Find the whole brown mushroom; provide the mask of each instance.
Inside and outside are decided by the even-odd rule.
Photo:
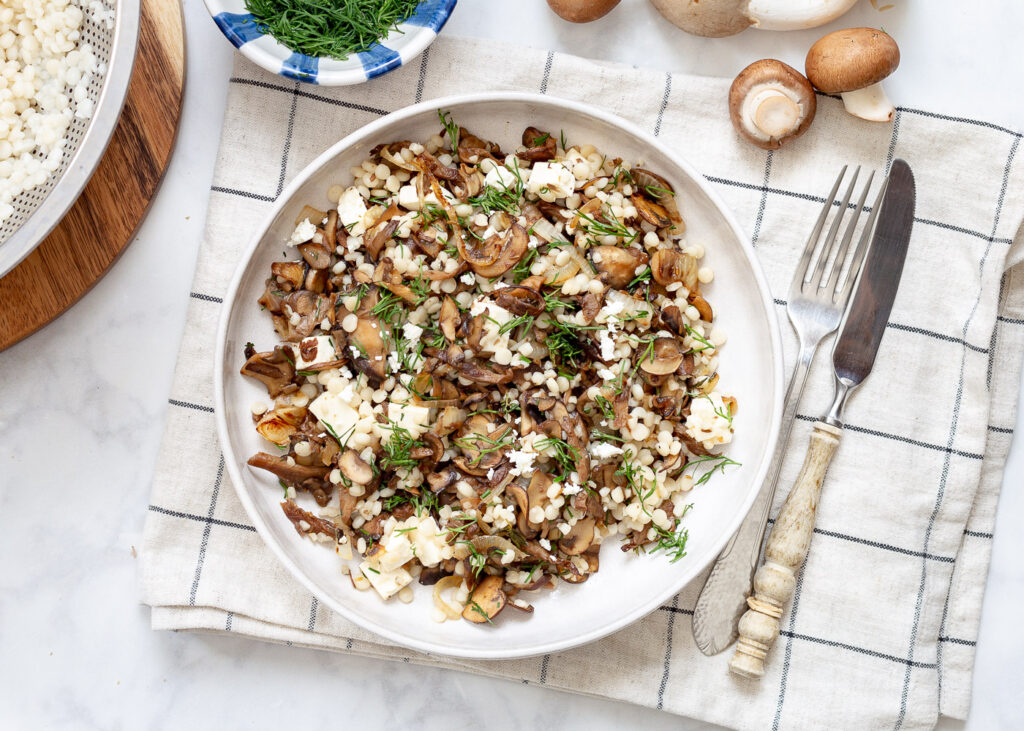
[[[806,76],[815,87],[826,94],[840,94],[847,112],[864,120],[888,122],[893,118],[894,107],[883,90],[881,82],[895,71],[899,64],[900,54],[898,46],[891,36],[878,29],[860,27],[831,32],[819,40],[810,48],[805,63]]]
[[[603,17],[618,5],[621,0],[547,0],[548,5],[558,16],[567,21],[575,23],[587,23]]]
[[[748,66],[737,75],[730,89],[729,100],[730,116],[734,127],[743,138],[763,149],[776,149],[800,136],[808,129],[816,114],[816,98],[810,81],[793,68],[777,59],[762,59]]]

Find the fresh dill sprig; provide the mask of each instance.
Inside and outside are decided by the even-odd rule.
[[[567,139],[564,130],[560,130],[560,143],[563,151],[567,151],[569,149]]]
[[[254,17],[252,21],[262,30],[290,49],[309,56],[320,57],[325,56],[345,61],[350,54],[366,52],[415,12],[421,0],[365,0],[334,3],[322,3],[315,0],[245,0],[245,7]]]
[[[453,121],[450,110],[442,112],[439,108],[437,111],[439,118],[447,133],[450,143],[451,150],[454,151],[458,148],[460,129],[458,125]]]
[[[564,481],[569,474],[576,469],[575,465],[580,456],[580,450],[561,438],[553,437],[545,437],[534,442],[534,447],[539,450],[544,450],[551,448],[554,452],[554,459],[560,465],[562,472],[554,481]]]
[[[687,469],[693,468],[692,476],[696,477],[694,482],[694,487],[706,484],[716,472],[724,474],[726,466],[741,466],[741,463],[737,462],[726,455],[706,455],[689,460],[683,470],[684,474]],[[710,468],[705,470],[699,477],[696,478],[697,467],[702,465],[706,466],[710,464]]]
[[[691,347],[691,352],[701,352],[715,348],[714,344],[710,342],[707,338],[688,325],[684,325],[685,331],[692,339],[700,343],[700,347]]]
[[[638,284],[652,279],[652,270],[650,266],[648,266],[627,285],[627,289],[631,289]]]
[[[608,236],[608,235],[623,239],[623,243],[627,245],[633,243],[637,238],[640,232],[636,231],[630,232],[622,222],[609,213],[608,218],[611,220],[604,220],[600,221],[596,218],[585,213],[578,212],[579,217],[587,223],[587,232],[593,235]]]
[[[423,446],[423,442],[414,439],[408,429],[393,421],[386,425],[381,425],[382,429],[391,431],[391,436],[383,445],[384,454],[380,458],[380,469],[385,470],[397,467],[416,467],[419,462],[411,457],[411,451],[413,447]]]

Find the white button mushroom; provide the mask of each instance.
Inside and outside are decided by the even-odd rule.
[[[816,111],[816,98],[810,83],[803,75],[783,62],[773,59],[764,59],[755,62],[741,71],[730,88],[729,103],[731,120],[738,133],[753,144],[765,149],[776,149],[799,136],[810,126]]]
[[[752,26],[765,30],[795,30],[815,27],[828,23],[842,15],[855,4],[857,0],[703,0],[699,2],[692,0],[651,0],[660,13],[676,26],[689,33],[702,36],[715,37],[734,35]]]
[[[900,62],[900,53],[896,42],[884,31],[864,27],[840,30],[830,33],[819,40],[810,48],[805,63],[806,76],[816,88],[828,94],[840,94],[847,112],[864,120],[888,122],[892,119],[894,108],[883,90],[881,82],[895,71]]]

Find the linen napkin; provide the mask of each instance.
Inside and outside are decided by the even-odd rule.
[[[627,701],[743,729],[929,727],[940,714],[964,719],[969,707],[972,666],[1003,464],[1011,439],[1024,338],[1024,270],[1007,266],[1021,255],[1024,178],[1019,132],[983,121],[900,107],[892,124],[871,124],[849,117],[838,100],[820,95],[816,122],[802,140],[781,152],[763,152],[739,140],[730,127],[725,102],[729,81],[639,69],[507,45],[440,37],[417,61],[364,85],[332,90],[272,76],[236,56],[208,214],[147,515],[141,561],[142,600],[152,607],[153,628],[228,632],[273,641],[446,667]],[[806,235],[841,164],[851,163],[884,170],[895,156],[907,159],[917,175],[917,216],[903,279],[873,375],[848,405],[846,433],[828,475],[809,556],[763,680],[752,684],[726,672],[726,655],[705,659],[694,646],[689,624],[700,580],[644,619],[608,638],[571,651],[523,660],[481,663],[431,656],[396,647],[322,608],[281,566],[254,531],[227,480],[214,426],[211,356],[223,295],[245,244],[287,182],[330,142],[406,104],[449,94],[497,89],[526,90],[585,101],[634,121],[680,152],[710,179],[750,235],[776,297],[784,297]],[[796,476],[813,419],[825,409],[831,391],[830,370],[822,354],[812,373],[781,479],[787,488]],[[789,364],[796,344],[787,324],[782,327]],[[784,299],[775,299],[784,324]]]

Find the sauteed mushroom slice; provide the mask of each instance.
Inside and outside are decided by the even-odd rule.
[[[366,485],[373,481],[374,475],[372,468],[354,449],[347,448],[342,455],[339,461],[339,469],[344,476],[353,483],[357,485]]]
[[[685,228],[677,204],[673,187],[665,178],[644,168],[634,167],[630,172],[637,186],[648,196],[655,199],[665,210],[671,223],[675,225],[673,233],[680,234]]]
[[[276,346],[273,351],[257,353],[251,356],[240,370],[241,374],[253,377],[262,382],[266,387],[270,397],[275,398],[291,385],[295,376],[295,366],[282,346]]]
[[[569,533],[565,535],[559,540],[558,544],[561,551],[568,555],[579,555],[588,549],[594,541],[595,535],[595,518],[588,517],[582,520],[577,521],[570,529]]]
[[[486,158],[497,159],[503,159],[504,155],[497,144],[485,141],[464,128],[460,127],[457,150],[459,159],[461,163],[475,164]]]
[[[688,302],[695,307],[698,311],[702,320],[706,322],[711,322],[713,319],[713,311],[710,305],[704,297],[692,291],[688,298]]]
[[[517,264],[527,252],[529,237],[525,229],[517,223],[513,223],[506,232],[494,234],[478,246],[467,247],[465,243],[461,251],[472,269],[479,275],[490,278],[501,276]],[[472,259],[467,253],[472,249]]]
[[[300,288],[305,278],[306,267],[303,262],[297,261],[288,261],[284,262],[273,262],[271,265],[271,273],[278,283],[284,286],[290,291]]]
[[[688,290],[693,291],[697,289],[699,285],[697,274],[699,268],[697,260],[693,257],[675,250],[662,248],[655,252],[651,258],[652,278],[659,284],[667,286],[675,282],[681,282]]]
[[[323,480],[329,472],[329,467],[312,465],[289,464],[286,457],[274,456],[264,452],[259,452],[248,460],[248,465],[262,469],[267,470],[289,485],[298,486],[309,479]]]
[[[640,368],[650,374],[658,376],[670,374],[676,371],[683,362],[684,352],[678,341],[674,338],[668,337],[661,337],[653,341],[649,354],[640,362]]]
[[[591,248],[588,252],[591,262],[599,274],[599,278],[607,285],[619,289],[625,289],[636,276],[636,268],[645,266],[649,260],[647,254],[639,249],[608,245],[604,245]]]
[[[312,242],[299,245],[298,248],[307,264],[314,270],[320,270],[327,269],[331,264],[331,255],[330,251],[325,244]]]
[[[326,535],[336,541],[339,533],[338,527],[332,522],[319,517],[301,508],[293,500],[287,500],[280,503],[282,510],[292,523],[299,535],[304,536],[315,533]]]
[[[630,198],[640,217],[657,228],[663,228],[672,224],[672,221],[665,207],[649,199],[645,196],[638,194],[633,194]]]
[[[387,363],[385,359],[385,344],[379,319],[369,314],[365,314],[358,317],[356,328],[348,337],[349,344],[357,349],[359,355],[353,355],[353,366],[359,371],[375,382],[383,381],[387,374]]]
[[[526,149],[516,154],[519,158],[533,162],[550,160],[555,157],[557,151],[556,140],[552,135],[537,128],[530,126],[525,129],[522,136],[522,143]]]
[[[491,622],[502,610],[507,605],[507,596],[502,588],[503,582],[502,577],[488,575],[474,589],[468,599],[467,604],[462,614],[463,618],[475,623]]]
[[[503,287],[497,291],[494,297],[495,303],[517,316],[528,315],[538,315],[544,311],[546,304],[543,294],[534,288],[520,284]]]

